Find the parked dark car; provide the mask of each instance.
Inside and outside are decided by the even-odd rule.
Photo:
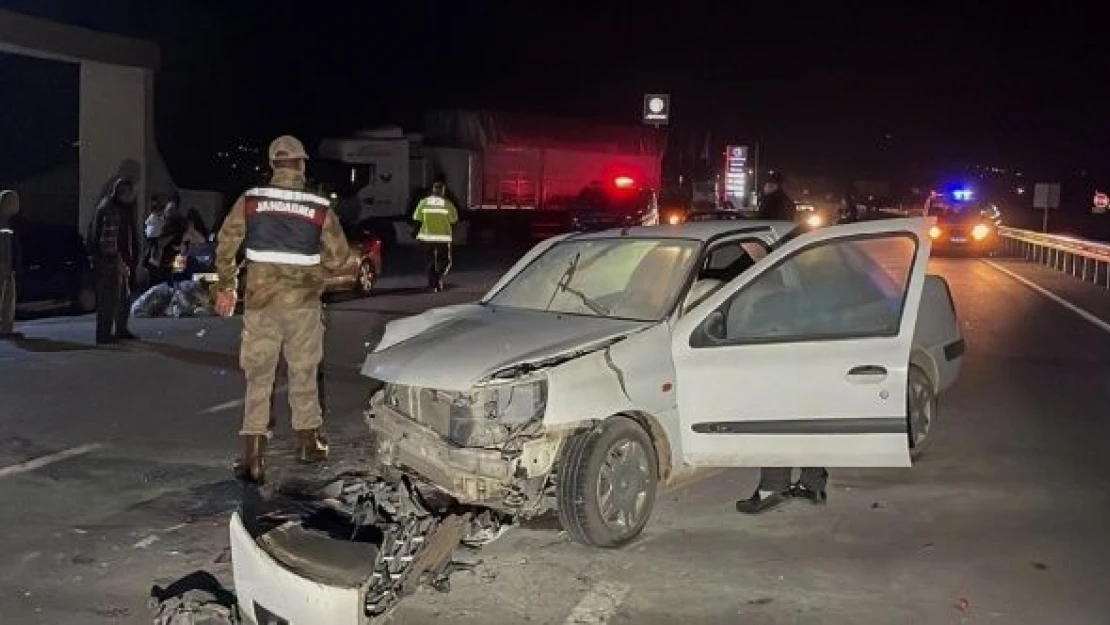
[[[339,271],[326,273],[325,282],[325,292],[330,293],[356,292],[367,297],[373,289],[382,270],[382,242],[376,235],[360,227],[344,224],[344,229],[350,248],[350,255],[346,264]],[[217,280],[214,266],[216,244],[214,241],[189,251],[181,278],[213,283]],[[240,279],[240,288],[246,282]]]
[[[91,268],[82,237],[78,228],[29,222],[17,217],[13,224],[20,253],[20,265],[17,269],[17,314],[37,313],[61,310],[76,313],[86,313],[95,309],[95,291],[93,285]]]

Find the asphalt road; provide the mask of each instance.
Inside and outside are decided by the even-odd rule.
[[[937,438],[928,454],[909,470],[835,470],[827,507],[796,503],[754,519],[736,514],[732,503],[755,487],[755,470],[713,472],[660,497],[653,519],[640,541],[620,551],[596,551],[569,544],[556,528],[516,529],[483,551],[477,572],[455,574],[450,594],[423,591],[405,601],[395,621],[405,623],[729,623],[1105,623],[1110,609],[1110,538],[1107,534],[1110,419],[1110,333],[1014,277],[1041,285],[1110,322],[1110,295],[1019,262],[934,259],[932,268],[950,281],[969,348],[962,378],[943,399]],[[87,317],[34,320],[20,326],[32,338],[20,345],[0,344],[0,543],[0,623],[150,623],[146,600],[151,583],[167,583],[197,570],[211,571],[230,585],[226,521],[240,494],[228,475],[240,417],[242,382],[235,366],[239,319],[137,320],[143,343],[108,350],[92,348],[93,321]],[[337,463],[359,461],[366,429],[360,417],[368,389],[355,372],[365,349],[386,320],[440,303],[473,300],[493,278],[489,270],[455,274],[456,288],[439,296],[413,293],[420,280],[393,279],[373,298],[330,304],[326,374],[330,411],[328,425]],[[288,436],[287,411],[281,410],[278,436]]]

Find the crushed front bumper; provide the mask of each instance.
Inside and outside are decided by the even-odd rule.
[[[290,571],[264,551],[251,536],[244,525],[239,512],[234,512],[230,522],[230,539],[235,589],[241,613],[249,622],[259,625],[306,625],[326,623],[330,625],[366,625],[370,622],[364,613],[364,598],[362,588],[345,588],[315,582]]]
[[[373,401],[370,425],[375,434],[378,447],[378,460],[384,464],[411,471],[464,503],[481,504],[497,504],[512,483],[516,462],[502,458],[501,451],[453,446],[433,430],[410,419],[378,401]]]
[[[499,450],[453,445],[434,430],[415,421],[385,405],[379,393],[371,401],[371,409],[368,415],[370,427],[376,438],[378,462],[414,474],[463,503],[484,506],[515,514],[529,500],[534,500],[553,465],[564,436],[556,433],[544,435],[522,444],[520,453],[508,455]]]

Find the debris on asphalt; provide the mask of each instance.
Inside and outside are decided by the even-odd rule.
[[[150,595],[150,607],[154,612],[153,625],[241,625],[242,620],[234,593],[224,588],[212,574],[202,571],[198,571],[164,588],[156,585],[152,587]]]
[[[1049,568],[1048,565],[1042,562],[1033,562],[1032,565],[1034,569],[1039,570],[1046,570]]]
[[[770,597],[762,597],[754,599],[748,601],[748,605],[767,605],[773,602],[773,599]]]
[[[196,332],[196,336],[199,338],[203,338],[206,334],[207,330],[203,328]]]
[[[150,546],[160,538],[156,535],[150,535],[134,544],[132,548],[140,549],[144,549]]]
[[[955,607],[962,612],[968,611],[970,607],[970,603],[968,599],[964,598],[960,598]]]

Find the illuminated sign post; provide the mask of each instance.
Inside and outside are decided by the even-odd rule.
[[[724,176],[724,193],[726,202],[731,202],[734,207],[739,208],[746,205],[748,190],[748,146],[727,146],[726,151],[726,158]]]
[[[1093,213],[1105,213],[1110,205],[1110,195],[1101,191],[1096,191],[1093,198]]]
[[[649,125],[656,126],[667,125],[669,121],[670,105],[670,98],[668,94],[647,94],[644,96],[643,109],[643,122]]]

